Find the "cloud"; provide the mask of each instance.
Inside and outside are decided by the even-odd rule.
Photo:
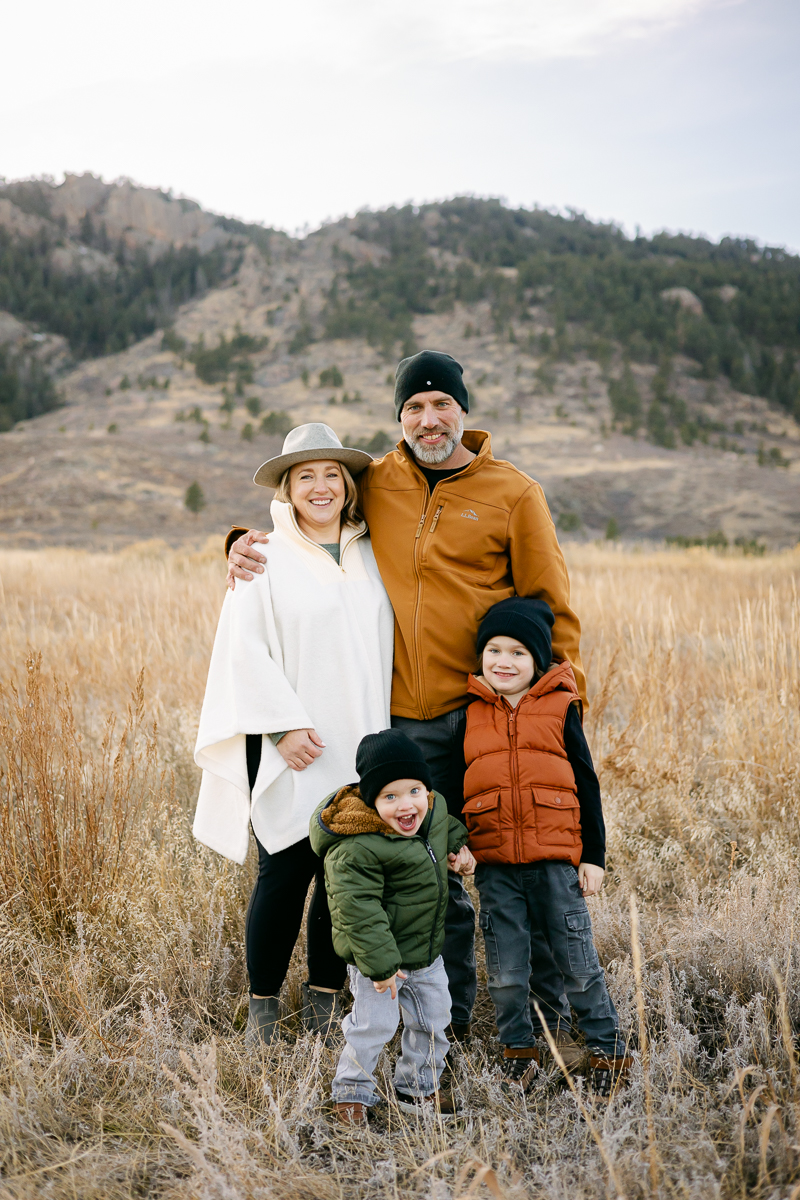
[[[533,61],[598,54],[619,41],[645,37],[691,20],[702,11],[742,0],[292,0],[228,0],[223,15],[216,0],[137,0],[137,5],[108,5],[105,0],[41,0],[36,5],[12,5],[5,17],[6,44],[16,51],[6,57],[0,83],[0,106],[7,111],[77,87],[126,79],[141,87],[156,84],[185,70],[206,64],[213,85],[213,64],[249,62],[254,70],[293,64],[298,72],[309,72],[320,65],[374,76],[416,65],[463,61]]]
[[[467,58],[495,60],[529,60],[581,56],[596,53],[615,41],[646,37],[688,21],[703,10],[720,6],[720,0],[557,0],[453,0],[406,0],[379,6],[380,20],[392,37],[385,39],[387,47],[415,44],[420,54],[439,53],[450,61]]]

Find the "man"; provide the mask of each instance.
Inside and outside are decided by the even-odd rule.
[[[461,817],[464,769],[463,745],[466,720],[467,676],[476,667],[476,636],[479,623],[492,605],[515,594],[543,599],[554,610],[553,656],[571,662],[584,704],[586,690],[579,649],[580,625],[569,605],[569,577],[542,488],[512,464],[492,457],[490,433],[464,430],[464,416],[470,408],[461,365],[447,353],[424,351],[401,361],[396,371],[395,408],[404,436],[397,449],[368,466],[358,479],[362,508],[369,527],[374,554],[396,615],[391,720],[419,745],[431,769],[434,788],[445,795],[451,814]],[[444,956],[452,1000],[452,1034],[457,1038],[466,1038],[477,988],[474,953],[474,908],[458,876],[451,876]],[[228,537],[229,587],[261,570],[266,559],[253,544],[269,540],[262,532],[233,529]],[[321,751],[309,744],[309,763]]]

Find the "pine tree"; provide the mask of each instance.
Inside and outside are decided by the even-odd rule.
[[[197,481],[193,481],[186,490],[184,501],[185,506],[188,510],[196,515],[205,507],[206,503],[202,487]]]

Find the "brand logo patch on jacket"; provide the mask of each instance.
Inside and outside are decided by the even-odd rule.
[[[476,513],[471,509],[465,509],[461,514],[462,517],[475,521],[478,521],[479,519]]]

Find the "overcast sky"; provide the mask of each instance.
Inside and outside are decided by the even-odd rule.
[[[800,3],[796,0],[281,0],[148,0],[110,5],[104,0],[31,0],[4,9],[4,66],[0,79],[0,175],[13,178],[89,170],[108,179],[124,176],[195,198],[210,209],[293,230],[359,209],[470,193],[502,196],[514,204],[580,208],[592,217],[617,219],[629,230],[684,229],[717,237],[730,232],[800,249]]]

